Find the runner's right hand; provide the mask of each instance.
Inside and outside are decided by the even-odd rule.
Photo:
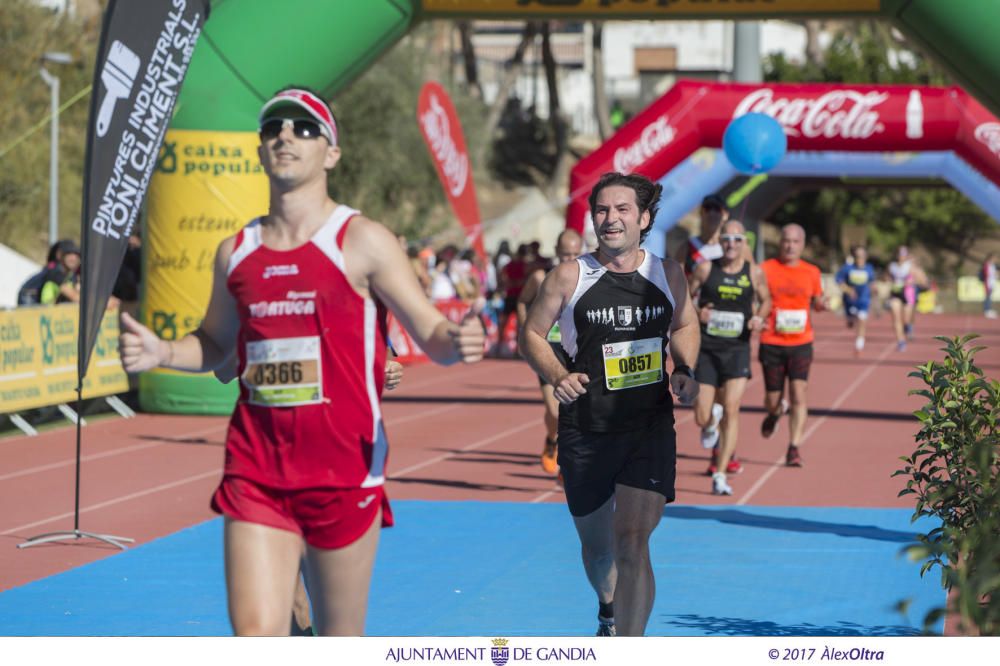
[[[699,311],[699,319],[703,324],[707,324],[710,320],[712,307],[714,307],[712,303],[706,303]]]
[[[585,387],[590,381],[588,375],[581,373],[568,373],[554,384],[554,394],[557,400],[563,404],[570,404],[587,392]]]
[[[149,370],[158,366],[161,361],[160,352],[162,341],[149,329],[141,324],[127,313],[121,313],[121,333],[119,339],[119,352],[123,367],[127,373],[135,373]]]

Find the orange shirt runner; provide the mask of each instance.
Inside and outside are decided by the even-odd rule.
[[[814,337],[810,311],[813,297],[822,295],[821,273],[817,266],[802,260],[793,265],[786,264],[777,259],[770,259],[761,264],[772,298],[772,309],[769,315],[766,328],[761,332],[761,344],[785,346],[803,345],[812,342]]]

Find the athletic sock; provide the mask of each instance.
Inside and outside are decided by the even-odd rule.
[[[857,337],[855,342],[855,346],[856,350],[860,351],[864,349],[865,341],[866,340],[862,337]]]
[[[614,615],[613,606],[613,602],[605,604],[606,603],[599,602],[599,615],[600,619],[608,621],[608,623],[613,623]]]

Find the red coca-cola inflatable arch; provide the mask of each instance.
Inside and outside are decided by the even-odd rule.
[[[1000,186],[1000,121],[959,87],[833,84],[725,84],[683,80],[626,124],[613,137],[574,166],[570,178],[570,199],[567,211],[567,226],[582,231],[589,215],[587,197],[600,176],[607,171],[635,172],[657,180],[701,147],[721,148],[724,130],[732,119],[749,112],[761,112],[776,118],[786,130],[789,151],[908,152],[951,151],[992,182]]]

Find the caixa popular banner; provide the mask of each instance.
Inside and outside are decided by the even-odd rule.
[[[79,320],[77,304],[66,304],[21,308],[0,313],[0,413],[11,413],[40,407],[72,402],[76,399]],[[118,311],[114,309],[105,312],[98,329],[93,350],[83,386],[83,398],[90,398],[111,395],[128,391],[128,378],[122,369],[118,351]]]
[[[154,176],[148,203],[147,237],[144,242],[144,290],[141,320],[163,339],[177,340],[198,327],[208,304],[213,278],[214,257],[220,241],[236,233],[253,218],[267,213],[269,186],[256,153],[259,142],[256,133],[188,130],[171,130],[167,133]],[[158,412],[230,414],[237,395],[236,384],[222,385],[210,374],[198,375],[158,369],[140,376],[140,402],[144,410]]]

